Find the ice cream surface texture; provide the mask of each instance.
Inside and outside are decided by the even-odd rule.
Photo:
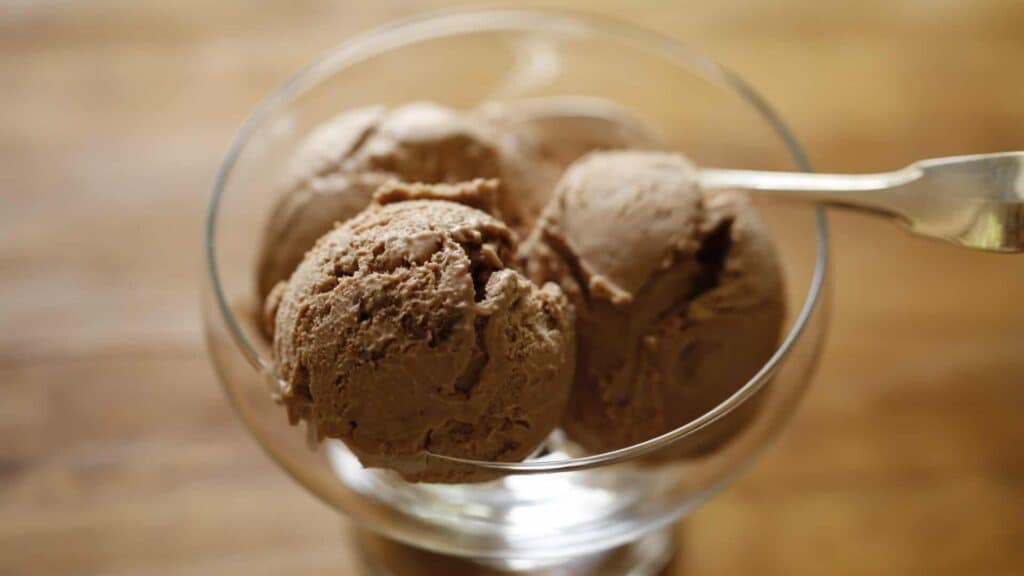
[[[410,481],[465,482],[486,479],[486,475],[446,461],[421,457],[424,452],[482,460],[518,461],[530,454],[558,424],[568,399],[574,364],[574,317],[568,301],[556,285],[535,286],[511,266],[516,243],[514,233],[502,221],[485,212],[494,202],[496,182],[478,180],[451,186],[388,184],[378,194],[375,204],[318,240],[285,286],[272,296],[274,348],[279,378],[286,384],[280,395],[293,422],[305,418],[320,437],[340,438],[366,466],[391,468]]]
[[[520,177],[506,175],[507,171],[523,172],[528,169],[517,166],[515,158],[502,159],[495,137],[484,123],[437,104],[421,102],[391,108],[372,106],[345,112],[314,130],[300,146],[291,160],[284,183],[284,191],[268,222],[261,252],[257,281],[260,298],[265,297],[279,281],[287,279],[314,243],[337,223],[351,218],[368,205],[372,194],[380,185],[391,180],[427,183],[455,183],[480,178],[502,178],[502,183],[523,181]]]
[[[590,451],[599,452],[623,447],[654,437],[695,419],[731,395],[757,371],[775,350],[784,317],[784,298],[781,276],[774,250],[747,197],[737,193],[703,194],[695,183],[695,167],[681,155],[656,152],[593,152],[567,169],[533,234],[525,243],[522,253],[528,274],[535,282],[558,282],[575,305],[578,315],[578,361],[571,400],[563,426],[570,437]],[[744,425],[750,411],[735,412],[667,452],[672,457],[700,454],[715,447]]]
[[[597,98],[578,96],[535,97],[519,101],[486,103],[478,111],[478,115],[495,128],[505,157],[519,159],[513,166],[532,166],[526,175],[520,169],[513,174],[525,181],[516,188],[523,191],[513,200],[519,205],[520,229],[531,227],[551,197],[555,187],[564,170],[575,160],[592,151],[626,149],[654,149],[662,147],[660,139],[638,118],[628,110],[612,102]]]
[[[263,238],[257,279],[259,298],[264,298],[279,281],[286,280],[318,238],[368,206],[373,191],[389,180],[426,183],[454,183],[480,178],[499,178],[505,192],[500,199],[504,221],[524,235],[547,202],[565,166],[583,154],[594,149],[652,147],[656,141],[641,123],[622,109],[599,100],[580,98],[543,98],[519,104],[491,104],[475,114],[462,113],[434,103],[418,102],[395,107],[370,106],[347,111],[313,130],[291,158],[283,184],[283,192],[270,217]]]

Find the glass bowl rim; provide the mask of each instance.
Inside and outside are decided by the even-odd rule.
[[[293,75],[267,96],[248,117],[234,136],[216,173],[205,216],[204,247],[207,274],[217,307],[236,347],[258,373],[272,373],[272,362],[262,356],[245,335],[223,291],[216,255],[217,216],[221,197],[237,161],[251,137],[273,113],[328,76],[384,52],[426,41],[477,33],[524,32],[536,31],[581,32],[641,46],[699,74],[705,80],[732,92],[757,111],[783,143],[792,159],[801,171],[812,171],[809,160],[793,134],[772,107],[743,79],[718,62],[675,39],[644,27],[611,17],[548,9],[462,9],[432,12],[391,22],[345,40]],[[757,393],[772,376],[792,349],[822,298],[828,267],[828,225],[824,209],[818,206],[815,210],[816,256],[809,288],[793,325],[767,362],[738,390],[696,419],[653,438],[615,450],[566,459],[514,462],[499,462],[467,459],[425,452],[428,457],[480,468],[516,474],[554,473],[588,469],[631,460],[697,433],[727,415]]]

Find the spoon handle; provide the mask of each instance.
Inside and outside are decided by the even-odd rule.
[[[709,191],[738,189],[766,193],[779,198],[867,210],[875,213],[882,212],[895,216],[899,215],[898,207],[887,201],[887,195],[878,193],[903,187],[922,177],[921,172],[912,166],[898,171],[870,174],[856,175],[817,173],[779,172],[721,169],[700,169],[699,181],[702,188]]]
[[[746,190],[784,200],[791,200],[858,210],[893,220],[919,235],[942,239],[965,247],[994,252],[1024,252],[1024,151],[922,160],[897,171],[859,175],[775,172],[719,169],[701,169],[698,176],[699,184],[708,191],[732,189]]]

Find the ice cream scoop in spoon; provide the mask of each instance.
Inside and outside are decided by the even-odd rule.
[[[699,171],[699,182],[705,190],[737,189],[789,199],[863,211],[886,217],[901,223],[918,235],[942,239],[967,248],[1004,253],[1024,251],[1024,151],[930,159],[916,162],[902,169],[890,172],[858,175],[735,170],[707,168]]]

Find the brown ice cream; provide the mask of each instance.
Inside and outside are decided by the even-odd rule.
[[[516,237],[504,223],[481,210],[449,200],[460,200],[487,209],[496,184],[481,180],[452,186],[388,185],[377,195],[378,202],[318,240],[284,287],[271,297],[271,309],[276,305],[273,346],[280,378],[287,384],[280,395],[293,422],[305,418],[320,437],[341,438],[366,466],[393,468],[409,481],[464,482],[486,479],[488,475],[435,459],[421,458],[423,452],[486,460],[517,461],[531,453],[560,421],[569,394],[574,364],[574,320],[569,302],[554,284],[539,288],[510,267]]]
[[[695,184],[695,168],[681,155],[650,152],[606,152],[591,154],[572,165],[560,181],[556,193],[523,250],[529,276],[536,282],[557,281],[577,306],[578,361],[572,397],[563,426],[572,439],[593,452],[619,448],[659,435],[698,417],[736,391],[774,353],[785,312],[781,277],[773,248],[747,198],[734,192],[705,196]],[[752,412],[741,409],[660,456],[692,456],[714,448],[743,426]]]
[[[314,130],[300,146],[290,160],[281,195],[270,216],[262,240],[256,279],[259,297],[264,299],[279,281],[287,279],[310,247],[338,221],[343,221],[355,215],[369,204],[373,191],[385,181],[385,176],[378,174],[354,174],[342,168],[359,144],[385,114],[386,108],[374,106],[354,110],[344,113]]]
[[[565,96],[561,97],[543,97],[518,101],[489,103],[480,108],[479,115],[492,125],[501,137],[500,142],[506,158],[520,158],[514,165],[510,175],[526,180],[516,188],[523,191],[514,199],[521,214],[521,228],[528,228],[533,224],[552,196],[554,188],[563,172],[573,162],[591,151],[621,149],[655,149],[662,146],[659,138],[628,110],[609,101],[589,97]],[[513,168],[530,165],[531,170],[524,175]]]
[[[480,178],[500,178],[510,197],[527,194],[518,188],[528,182],[529,167],[520,165],[519,157],[503,157],[495,136],[485,124],[448,108],[429,103],[413,103],[390,109],[378,106],[358,109],[344,113],[315,130],[301,146],[290,164],[284,192],[272,214],[263,240],[257,280],[259,295],[263,299],[280,280],[286,280],[318,238],[368,205],[373,191],[388,180],[430,183],[454,183]],[[510,223],[516,226],[520,216],[515,203],[502,206]]]
[[[636,119],[614,104],[587,98],[549,98],[515,104],[486,105],[477,116],[469,116],[433,103],[419,102],[392,108],[373,106],[347,111],[313,131],[291,159],[282,195],[270,217],[263,240],[257,280],[259,296],[263,299],[278,282],[287,278],[319,237],[368,206],[373,191],[391,179],[407,182],[451,183],[480,178],[500,178],[504,192],[498,196],[505,221],[524,236],[546,203],[564,168],[584,153],[598,149],[656,147],[657,139]]]

